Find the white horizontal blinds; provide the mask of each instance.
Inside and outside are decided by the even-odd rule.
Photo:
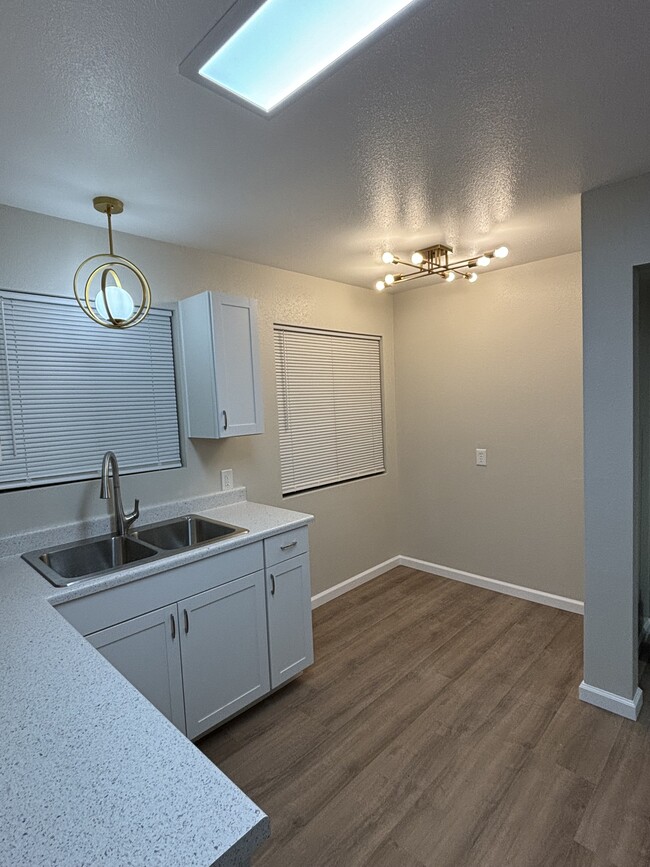
[[[275,326],[275,350],[280,438],[282,493],[287,494],[374,474],[384,470],[381,371],[381,337]]]
[[[104,451],[115,450],[121,470],[133,472],[181,466],[170,312],[154,309],[142,323],[125,331],[102,328],[83,315],[74,301],[19,293],[1,293],[5,342],[9,346],[8,361],[10,431],[3,425],[5,403],[0,400],[0,433],[3,457],[11,434],[16,438],[23,465],[0,462],[0,489],[98,477]]]
[[[14,404],[16,397],[12,389],[11,371],[15,371],[16,347],[15,336],[6,324],[6,300],[0,296],[0,459],[0,478],[17,479],[24,479],[26,475],[26,466],[24,442],[19,414],[20,406]]]

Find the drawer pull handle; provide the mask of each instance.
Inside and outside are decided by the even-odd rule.
[[[294,540],[294,541],[285,545],[279,546],[282,551],[288,550],[296,546],[297,544],[297,540]]]
[[[187,635],[189,632],[189,617],[188,613],[186,609],[185,608],[183,612],[184,620],[184,630]]]
[[[224,431],[228,429],[228,418],[227,413],[224,409],[223,411],[224,429]]]
[[[275,581],[275,577],[271,573],[270,577],[271,583],[271,595],[275,595],[276,586]]]
[[[172,640],[175,640],[176,634],[176,627],[175,618],[173,614],[171,614],[171,636]]]

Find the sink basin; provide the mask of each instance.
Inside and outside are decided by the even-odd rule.
[[[23,558],[52,583],[58,586],[66,586],[89,577],[94,577],[155,556],[159,553],[157,549],[138,540],[124,536],[104,536],[85,542],[74,543],[44,551],[37,551],[24,554]]]
[[[128,566],[150,558],[162,558],[180,550],[185,550],[237,535],[248,533],[247,529],[201,517],[197,515],[187,515],[134,529],[128,536],[109,535],[96,537],[85,541],[58,546],[49,550],[33,551],[22,555],[24,559],[49,581],[56,586],[63,587],[85,579],[96,577]]]
[[[194,515],[188,515],[182,517],[161,522],[132,530],[131,536],[165,551],[192,548],[218,540],[249,532],[243,528]]]

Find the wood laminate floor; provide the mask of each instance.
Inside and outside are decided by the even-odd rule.
[[[400,567],[314,611],[316,664],[290,685],[199,742],[199,747],[271,817],[272,836],[254,859],[255,867],[410,867],[568,865],[575,867],[636,867],[650,864],[650,707],[646,706],[637,724],[579,702],[577,692],[582,670],[582,617]]]

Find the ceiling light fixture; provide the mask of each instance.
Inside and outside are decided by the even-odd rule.
[[[229,8],[213,28],[180,65],[180,73],[268,116],[302,89],[328,72],[343,58],[383,28],[415,0],[282,0],[230,0]]]
[[[139,268],[129,260],[114,253],[111,215],[123,213],[123,202],[113,197],[100,196],[93,199],[93,208],[107,216],[109,247],[109,252],[92,255],[83,261],[76,270],[73,281],[73,287],[76,300],[85,314],[95,322],[108,328],[123,329],[136,325],[146,317],[151,305],[151,292],[147,279]],[[129,275],[134,275],[137,281],[140,300],[137,308],[132,296],[122,285],[116,269],[121,269]],[[82,273],[91,269],[81,292],[79,287]],[[91,301],[94,281],[98,278],[100,284],[95,296]]]
[[[387,286],[407,282],[425,276],[438,276],[451,283],[458,277],[473,283],[478,279],[478,275],[474,269],[478,266],[488,266],[493,258],[505,258],[509,252],[507,246],[501,246],[491,251],[466,259],[455,262],[450,262],[449,257],[453,252],[453,248],[443,244],[436,244],[415,252],[411,256],[409,260],[404,260],[390,252],[383,252],[382,259],[383,264],[397,264],[413,269],[412,273],[388,273],[374,285],[379,292]]]

